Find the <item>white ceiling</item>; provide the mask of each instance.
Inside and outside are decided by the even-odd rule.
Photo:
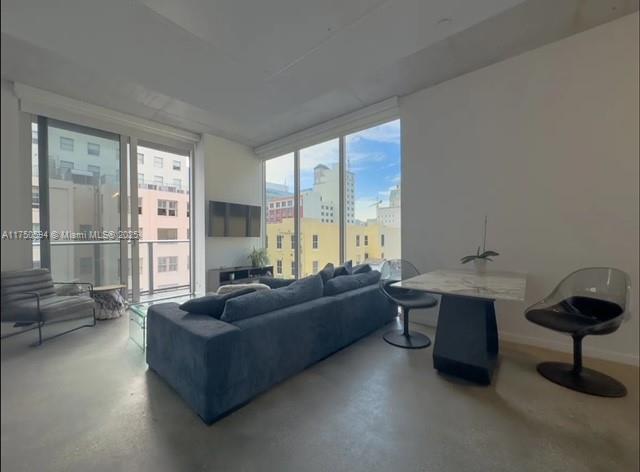
[[[124,112],[195,131],[216,134],[256,146],[395,95],[406,94],[637,10],[639,0],[187,0],[2,0],[1,15],[2,45],[2,77]]]

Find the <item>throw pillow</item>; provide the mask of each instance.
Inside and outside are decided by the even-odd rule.
[[[352,275],[353,274],[357,274],[371,272],[372,270],[371,266],[368,264],[360,264],[353,267]]]
[[[323,269],[319,272],[320,277],[321,276],[323,283],[324,284],[334,276],[335,269],[333,264],[331,263],[327,263]]]
[[[353,261],[349,260],[342,265],[337,267],[334,272],[334,277],[342,276],[347,275],[351,275],[352,273],[352,262]]]
[[[296,281],[296,279],[282,279],[276,278],[269,276],[261,277],[258,279],[260,283],[268,286],[272,289],[275,289],[287,286]]]
[[[189,313],[195,314],[208,315],[218,319],[220,319],[225,307],[226,301],[235,298],[255,292],[255,289],[251,288],[245,288],[245,289],[232,292],[223,295],[213,294],[189,300],[179,306],[180,309]]]

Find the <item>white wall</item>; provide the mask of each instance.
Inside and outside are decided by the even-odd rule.
[[[261,206],[263,197],[262,192],[262,177],[263,169],[262,162],[255,155],[251,148],[225,139],[210,135],[204,135],[199,147],[204,153],[204,162],[205,212],[208,201],[212,200]],[[206,237],[205,251],[206,255],[206,270],[237,265],[248,265],[248,256],[253,247],[261,247],[261,238],[210,237]]]
[[[638,13],[408,96],[400,100],[403,155],[402,232],[403,257],[415,262],[423,271],[458,266],[458,260],[481,244],[483,215],[489,214],[488,247],[501,253],[492,268],[528,272],[527,305],[546,295],[565,274],[584,266],[615,266],[629,273],[632,279],[631,321],[614,334],[585,339],[585,354],[638,364],[639,339],[638,304],[639,178]],[[568,339],[527,322],[522,314],[526,305],[499,303],[497,307],[499,328],[503,338],[567,350],[571,345]]]
[[[31,169],[30,152],[26,154],[20,148],[20,124],[21,116],[18,106],[18,101],[13,92],[11,84],[2,79],[0,86],[1,94],[1,152],[0,157],[1,167],[0,171],[1,181],[1,231],[32,230],[31,191]],[[28,268],[32,267],[31,241],[3,240],[1,244],[1,271]]]

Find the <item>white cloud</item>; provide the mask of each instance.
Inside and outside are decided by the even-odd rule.
[[[388,143],[400,143],[400,120],[396,120],[391,122],[380,125],[370,128],[364,130],[349,136],[348,139],[350,142],[365,139],[370,141],[374,141]]]

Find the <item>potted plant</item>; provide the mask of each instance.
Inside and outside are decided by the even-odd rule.
[[[255,246],[250,254],[249,253],[248,259],[250,260],[252,267],[263,267],[269,263],[269,259],[265,248],[256,249]]]
[[[487,220],[487,218],[485,215],[484,225],[482,251],[479,245],[477,249],[476,254],[472,255],[468,255],[461,258],[460,261],[463,264],[473,262],[477,273],[484,273],[486,270],[487,261],[493,261],[492,257],[498,256],[500,254],[495,251],[486,249]]]

